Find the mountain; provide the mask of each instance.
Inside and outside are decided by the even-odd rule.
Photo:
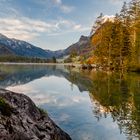
[[[50,50],[45,50],[41,48],[35,46],[27,42],[21,40],[13,39],[7,37],[2,34],[0,34],[0,55],[13,55],[27,57],[48,58],[47,59],[53,58],[51,57],[55,56],[57,58],[61,58],[69,55],[74,52],[76,52],[77,55],[81,55],[88,56],[93,49],[94,48],[90,46],[93,46],[91,40],[92,42],[93,35],[94,37],[95,32],[92,32],[91,36],[84,36],[82,35],[79,40],[79,41],[71,45],[67,48],[63,50],[52,51]],[[105,23],[108,21],[113,22],[114,20],[114,16],[105,16],[102,18],[102,22]]]
[[[115,17],[113,16],[106,16],[108,15],[104,16],[100,19],[102,24],[101,26],[97,27],[96,32],[92,27],[91,29],[90,36],[84,36],[82,35],[79,40],[79,41],[74,44],[73,44],[64,50],[63,51],[63,56],[67,56],[73,53],[75,54],[76,52],[77,56],[81,56],[85,59],[83,60],[82,61],[83,61],[87,63],[93,63],[94,59],[94,57],[93,53],[98,45],[100,44],[100,36],[97,34],[99,34],[100,30],[106,26],[108,22],[113,24],[115,19]],[[81,61],[81,60],[79,60],[77,61]],[[69,61],[69,56],[68,59]],[[98,35],[98,38],[97,36]]]
[[[65,54],[63,55],[68,55],[72,53],[74,51],[79,55],[84,52],[90,48],[90,37],[86,36],[81,36],[78,42],[74,44],[73,44],[66,49],[65,49],[63,53]]]
[[[48,58],[46,59],[48,59],[53,57],[54,56],[57,58],[61,58],[61,57],[69,55],[74,51],[79,55],[88,50],[90,45],[90,37],[85,36],[81,36],[78,42],[74,44],[73,44],[67,48],[63,50],[52,51],[50,50],[45,50],[41,48],[35,46],[27,42],[21,40],[13,39],[7,37],[2,34],[0,34],[0,55],[13,55],[27,57]]]
[[[0,55],[14,55],[14,52],[13,52],[4,45],[2,44],[0,44]]]
[[[46,58],[52,58],[54,56],[59,57],[59,55],[60,55],[62,51],[61,50],[57,51],[55,51],[45,50],[35,46],[27,42],[15,39],[11,39],[1,34],[0,35],[0,55],[14,55],[26,57],[31,57]]]
[[[51,58],[54,56],[54,57],[59,58],[63,56],[64,54],[64,50],[55,50],[57,51],[46,50],[47,53],[50,54]]]

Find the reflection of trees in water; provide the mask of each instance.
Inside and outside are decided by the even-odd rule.
[[[90,97],[93,104],[93,113],[99,122],[101,118],[111,116],[114,122],[117,122],[118,125],[121,133],[125,133],[128,137],[130,140],[132,136],[133,137],[139,137],[140,139],[140,76],[138,75],[132,74],[128,75],[114,74],[110,74],[99,72],[88,72],[90,71],[74,72],[69,70],[61,67],[61,68],[54,66],[15,66],[8,66],[10,67],[4,66],[0,66],[0,86],[6,86],[4,87],[11,85],[24,84],[38,78],[40,78],[44,76],[50,76],[52,75],[60,77],[64,77],[72,83],[72,85],[74,84],[78,86],[80,91],[84,91],[86,90],[90,92]]]
[[[93,86],[94,86],[93,90],[90,90],[90,94],[91,100],[93,103],[93,112],[97,119],[99,120],[103,117],[107,117],[110,113],[114,122],[117,122],[118,125],[121,133],[124,132],[128,138],[135,137],[140,137],[140,98],[139,92],[138,92],[140,88],[136,86],[139,81],[135,80],[135,78],[131,79],[126,75],[122,76],[118,75],[109,75],[101,73],[100,73],[93,77],[92,76]]]
[[[112,74],[100,72],[94,72],[84,71],[80,73],[75,72],[71,71],[69,77],[67,77],[68,80],[72,82],[72,84],[76,84],[79,87],[80,91],[88,90],[90,93],[90,97],[93,104],[93,113],[95,117],[96,117],[99,122],[103,117],[105,118],[111,115],[113,121],[117,123],[119,127],[120,131],[120,133],[123,133],[129,138],[127,139],[140,138],[140,76],[129,74],[131,75],[126,74],[122,75],[123,74]]]

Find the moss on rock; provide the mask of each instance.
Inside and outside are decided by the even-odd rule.
[[[11,116],[12,110],[12,109],[8,103],[6,103],[6,102],[1,96],[0,99],[0,111],[2,115],[7,116]]]

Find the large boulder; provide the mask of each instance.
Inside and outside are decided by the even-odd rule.
[[[71,140],[71,139],[68,134],[67,134],[58,127],[49,117],[49,116],[36,106],[29,97],[25,96],[26,95],[16,93],[2,89],[0,89],[0,140]]]

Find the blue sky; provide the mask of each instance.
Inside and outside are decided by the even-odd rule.
[[[102,12],[106,15],[113,15],[117,12],[119,12],[123,3],[123,0],[0,0],[0,32],[5,35],[11,38],[15,38],[27,41],[41,48],[54,50],[67,48],[70,45],[74,43],[79,39],[81,35],[89,35],[92,26],[97,16]],[[130,0],[126,0],[127,2]]]

